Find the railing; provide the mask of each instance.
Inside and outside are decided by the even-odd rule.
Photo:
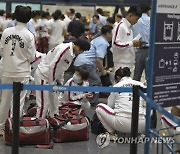
[[[178,124],[180,124],[180,119],[179,119],[168,112],[156,103],[148,98],[142,91],[144,91],[144,89],[139,90],[139,86],[135,86],[132,88],[111,87],[100,87],[92,86],[94,87],[68,86],[64,86],[44,85],[24,85],[18,82],[14,82],[12,86],[12,84],[0,84],[0,90],[4,89],[9,90],[13,89],[13,105],[16,101],[16,105],[14,105],[13,110],[13,125],[14,123],[13,130],[12,150],[12,154],[18,154],[19,152],[19,112],[20,96],[20,92],[23,90],[37,90],[58,91],[69,91],[98,92],[133,92],[133,105],[132,110],[131,137],[137,137],[138,133],[138,126],[139,100],[139,96],[141,96],[147,103],[148,109],[154,109],[158,111],[162,114],[169,118],[171,120]],[[137,143],[132,143],[130,146],[130,154],[137,154]],[[154,135],[158,137],[161,137],[158,133],[150,129],[146,129],[146,136],[149,138],[150,134]],[[173,154],[175,154],[174,149],[173,151],[172,147],[167,144],[165,144],[172,153]],[[145,120],[147,120],[150,126],[151,119],[149,118]],[[145,146],[145,151],[145,152],[150,150],[146,148],[147,147],[149,146]],[[150,117],[150,115],[146,115],[146,117]],[[150,145],[150,142],[145,143]],[[150,111],[147,112],[150,113]]]
[[[179,126],[180,126],[180,119],[175,116],[171,114],[155,102],[147,97],[142,91],[139,91],[140,96],[145,100],[146,100],[147,107],[148,106],[149,106],[148,108],[149,110],[154,109],[156,110],[163,115],[164,115],[168,118],[173,121]],[[162,139],[163,140],[163,137],[154,130],[150,129],[147,129],[147,126],[145,131],[146,137],[149,137],[150,135],[151,134],[157,137]],[[172,154],[176,154],[173,148],[165,141],[163,141],[163,142]],[[150,147],[146,145],[151,143],[150,142],[150,141],[146,143],[145,144],[145,153],[143,154],[147,154],[147,151],[149,154],[149,148],[146,147]],[[146,122],[147,120],[150,125],[151,119],[149,117],[151,116],[146,116]],[[150,113],[150,111],[146,111],[149,113]]]

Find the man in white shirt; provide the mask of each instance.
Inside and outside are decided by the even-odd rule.
[[[141,39],[142,43],[141,47],[137,50],[136,55],[136,57],[134,75],[133,79],[139,81],[141,80],[141,78],[143,71],[145,68],[146,61],[148,54],[149,47],[150,29],[150,17],[148,13],[151,8],[147,5],[146,4],[142,4],[141,6],[142,14],[141,18],[138,21],[133,27],[133,33],[135,38],[139,33],[142,37]],[[146,74],[146,69],[145,72]]]
[[[64,39],[64,38],[67,34],[67,28],[65,22],[60,19],[61,15],[62,15],[60,10],[56,10],[53,16],[54,20],[50,23],[49,24],[48,29],[50,30],[48,30],[50,35],[49,42],[49,50],[50,50],[56,46],[61,43],[63,43]]]
[[[31,16],[31,10],[29,7],[25,7],[20,5],[17,5],[15,11],[15,17],[17,21],[17,25],[14,27],[9,28],[5,29],[2,35],[1,41],[0,44],[0,54],[2,55],[3,59],[2,75],[1,79],[1,83],[7,83],[11,84],[14,82],[20,82],[24,84],[28,84],[29,83],[29,79],[31,75],[31,69],[30,62],[34,59],[36,50],[35,45],[34,36],[27,28],[27,22],[30,20]],[[12,99],[12,90],[2,90],[2,95],[0,107],[0,129],[4,129],[5,120],[7,119],[11,101]],[[22,111],[24,104],[25,97],[27,92],[26,90],[25,90],[21,92],[20,107],[20,116],[22,115]]]
[[[73,42],[67,43],[63,43],[57,46],[50,50],[47,54],[42,60],[38,66],[35,73],[35,84],[39,84],[44,85],[51,84],[49,85],[55,84],[57,79],[63,83],[64,78],[63,77],[64,71],[66,71],[69,67],[72,62],[73,58],[82,52],[86,50],[89,50],[90,46],[90,44],[87,40],[80,38],[79,38]],[[37,117],[44,118],[46,117],[48,109],[50,112],[50,116],[53,117],[56,111],[58,102],[54,102],[54,94],[53,92],[45,91],[36,91],[36,102],[38,107],[37,110]]]
[[[138,7],[133,6],[131,7],[130,7],[125,18],[123,18],[119,24],[114,28],[113,35],[112,44],[113,56],[114,66],[114,70],[116,70],[120,67],[129,67],[131,71],[132,72],[133,72],[135,61],[135,54],[134,47],[140,47],[141,43],[139,39],[137,39],[133,40],[132,25],[134,25],[138,20],[141,16],[141,9]]]

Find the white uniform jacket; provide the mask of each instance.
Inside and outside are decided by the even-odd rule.
[[[114,63],[130,64],[134,64],[135,62],[135,54],[133,46],[133,34],[132,30],[131,25],[128,21],[127,19],[123,18],[119,24],[118,22],[118,25],[114,27],[113,32],[112,44],[113,58]]]
[[[125,92],[117,93],[112,92],[109,97],[108,100],[108,106],[109,106],[114,109],[114,110],[116,114],[117,115],[125,117],[131,117],[132,109],[132,93]],[[142,87],[144,87],[144,86],[141,82],[133,80],[132,79],[131,77],[123,77],[118,83],[113,86],[116,87],[132,87],[134,85],[138,85]],[[140,97],[139,110],[139,117],[145,118],[145,110],[146,106],[145,105],[145,101],[141,98]]]
[[[65,43],[61,44],[50,50],[47,54],[42,60],[38,66],[36,72],[41,79],[44,80],[50,84],[54,84],[57,79],[59,79],[61,82],[63,79],[64,70],[65,72],[69,67],[72,62],[72,61],[75,56],[73,52],[72,43],[72,42],[68,43]]]
[[[84,92],[74,91],[64,91],[64,93],[62,94],[60,94],[59,99],[60,104],[69,103],[73,103],[78,105],[82,105],[83,103],[87,103],[88,101],[88,99],[86,99],[85,94]],[[66,82],[65,86],[80,86],[75,83],[74,82],[72,77],[71,79],[70,79]],[[89,82],[87,81],[83,81],[83,84],[81,86],[89,86]]]
[[[18,22],[16,26],[14,27],[9,28],[5,29],[2,35],[0,46],[0,51],[3,58],[3,73],[2,75],[6,77],[29,77],[31,73],[31,71],[30,62],[34,59],[36,50],[35,48],[35,44],[34,35],[27,29],[27,25],[23,23]]]
[[[36,52],[35,57],[33,61],[31,61],[30,65],[31,63],[31,76],[34,77],[34,74],[37,68],[43,57],[47,56],[46,55],[45,53],[41,53],[37,51]]]

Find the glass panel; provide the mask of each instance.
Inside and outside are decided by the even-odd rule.
[[[0,2],[0,10],[6,10],[6,3],[4,2]]]
[[[41,6],[40,8],[40,4],[24,3],[13,3],[11,4],[12,12],[14,12],[15,8],[17,5],[29,6],[33,9],[31,10],[40,10]]]

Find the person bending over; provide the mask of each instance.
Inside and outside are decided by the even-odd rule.
[[[54,85],[58,79],[62,84],[64,79],[63,75],[64,73],[69,67],[72,62],[74,57],[78,55],[80,53],[86,50],[89,50],[90,46],[90,44],[87,40],[82,38],[79,38],[73,42],[67,43],[63,43],[58,45],[54,48],[50,50],[47,54],[42,60],[38,66],[36,70],[34,78],[35,78],[35,84],[48,85],[46,84]],[[36,91],[36,102],[38,107],[37,110],[37,114],[36,116],[41,118],[45,118],[49,110],[49,116],[53,117],[56,111],[58,106],[57,105],[58,102],[54,101],[55,97],[54,93],[49,91]]]

